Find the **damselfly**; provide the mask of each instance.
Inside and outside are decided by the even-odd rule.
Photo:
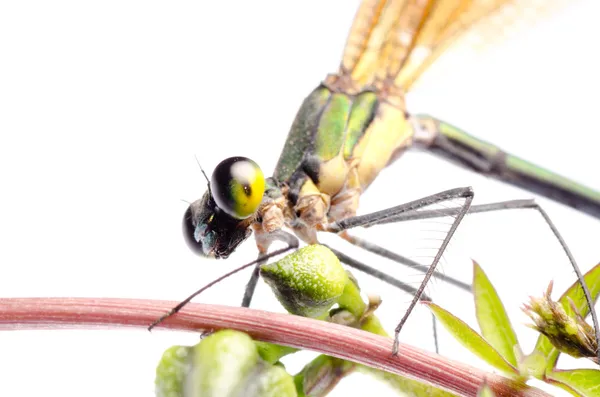
[[[4,273],[0,280],[1,296],[98,296],[178,299],[235,264],[245,263],[255,252],[254,244],[248,240],[226,261],[201,261],[189,253],[180,236],[180,218],[185,206],[178,199],[195,199],[207,188],[195,165],[194,153],[209,171],[224,158],[242,154],[257,161],[266,173],[274,169],[289,128],[303,98],[327,75],[337,69],[345,39],[359,2],[309,0],[297,2],[200,2],[175,5],[130,1],[76,4],[68,1],[4,3],[0,15],[2,136],[1,255]],[[592,51],[599,33],[597,1],[577,1],[538,24],[468,57],[451,49],[435,62],[406,98],[409,112],[433,114],[528,159],[599,188],[593,160],[596,153],[594,115],[600,65]],[[3,332],[0,341],[4,358],[0,365],[6,395],[40,395],[56,389],[66,396],[87,395],[152,395],[155,364],[167,345],[195,343],[198,335],[121,331]],[[489,272],[498,272],[497,288],[520,291],[524,296],[506,309],[516,311],[528,294],[540,294],[553,274],[567,274],[566,286],[575,276],[536,213],[521,211],[467,217],[457,232],[469,240],[469,254]],[[391,167],[384,169],[362,197],[359,213],[371,212],[452,187],[474,185],[478,204],[533,196],[450,165],[430,155],[409,151]],[[594,220],[540,197],[583,266],[590,266],[598,260],[597,238],[600,228]],[[245,274],[205,294],[202,301],[239,305]],[[412,343],[432,347],[429,323],[410,319],[401,335]],[[380,312],[390,307],[390,330],[402,313],[396,306],[396,292],[377,284],[384,300]],[[396,241],[370,227],[368,237],[395,247]],[[252,305],[262,308],[273,302],[269,293],[258,295]],[[365,381],[355,377],[340,385],[356,392]],[[453,298],[439,282],[432,298]],[[440,335],[442,353],[452,355],[452,345]],[[540,281],[537,287],[522,286],[521,277]],[[452,276],[457,267],[450,261],[443,270]],[[469,359],[459,345],[453,354]],[[365,263],[380,266],[379,258],[373,257]],[[369,381],[367,390],[371,393],[379,386]],[[112,381],[98,382],[98,374]],[[473,311],[470,299],[464,311]],[[370,278],[360,277],[363,288]]]
[[[416,116],[407,112],[404,95],[433,61],[464,34],[475,28],[481,34],[493,17],[514,18],[534,5],[507,1],[486,2],[442,1],[366,1],[362,2],[351,28],[338,72],[330,75],[305,99],[295,119],[272,177],[265,179],[259,166],[252,160],[242,157],[232,157],[221,162],[207,181],[207,190],[202,198],[190,204],[183,220],[184,234],[192,250],[204,256],[226,259],[254,230],[259,254],[258,263],[298,247],[298,239],[282,229],[287,226],[299,238],[307,243],[318,243],[317,231],[336,233],[350,243],[397,262],[419,270],[422,266],[398,254],[347,233],[355,228],[440,216],[440,211],[420,212],[422,208],[456,199],[464,199],[459,210],[445,212],[455,217],[410,304],[395,330],[397,344],[399,332],[419,299],[460,222],[468,212],[482,212],[519,208],[533,208],[539,211],[561,244],[580,280],[581,274],[569,250],[542,207],[530,202],[504,202],[471,207],[473,192],[470,187],[452,189],[372,213],[356,216],[360,196],[373,182],[381,170],[392,163],[407,149],[417,146],[452,159],[475,170],[561,202],[600,218],[600,193],[536,166],[475,138],[444,122],[429,116]],[[242,306],[249,306],[259,275],[259,268],[255,267],[242,302]],[[403,288],[401,283],[375,270],[366,270],[370,274]],[[337,254],[347,264],[365,270],[365,266],[345,254]],[[284,241],[288,247],[269,253],[268,249],[274,241]],[[172,315],[197,294],[193,294],[166,316]],[[470,288],[456,280],[448,279],[465,290]],[[592,302],[587,286],[583,285],[590,307]],[[597,320],[594,313],[593,320],[599,336]]]

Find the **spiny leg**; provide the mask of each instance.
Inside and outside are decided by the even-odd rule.
[[[581,286],[588,306],[594,327],[596,340],[600,343],[600,329],[593,299],[581,271],[574,258],[568,246],[549,216],[541,206],[535,200],[530,199],[526,200],[515,200],[472,206],[469,211],[469,214],[474,213],[478,213],[489,212],[512,209],[532,209],[536,210],[540,213],[547,224],[558,241],[569,260]],[[395,217],[394,220],[399,221],[439,217],[441,213],[447,212],[447,209],[436,211],[420,211],[419,213],[401,214]],[[600,348],[597,355],[600,362]]]
[[[396,253],[374,243],[350,234],[346,232],[341,232],[338,236],[358,247],[375,254],[426,274],[429,267]],[[382,221],[379,225],[398,222],[428,219],[446,216],[456,216],[457,209],[445,208],[446,209],[414,211],[394,216]],[[468,214],[497,211],[507,209],[513,209],[530,208],[536,205],[534,200],[528,199],[526,200],[514,200],[489,204],[479,205],[472,205],[469,209]],[[472,292],[472,285],[453,278],[442,273],[435,271],[434,277],[470,293]]]
[[[468,211],[474,195],[471,187],[453,189],[442,192],[390,208],[364,215],[349,218],[336,222],[331,223],[325,231],[336,233],[359,226],[367,227],[383,223],[384,220],[408,212],[414,212],[421,208],[441,202],[464,197],[465,201],[457,215],[433,260],[421,284],[413,298],[406,312],[395,330],[395,336],[392,354],[397,355],[399,339],[399,334],[404,324],[407,320],[410,314],[421,297],[426,286],[452,237],[458,226]]]
[[[378,245],[363,239],[347,233],[341,233],[340,237],[354,245],[365,250],[406,266],[424,273],[428,271],[429,267],[421,264],[413,260],[398,254]],[[447,283],[455,286],[467,292],[472,293],[472,286],[469,284],[448,276],[441,272],[435,271],[433,276]]]
[[[338,258],[342,262],[349,266],[387,283],[406,292],[413,294],[416,294],[418,289],[393,277],[388,274],[361,262],[331,247],[327,246]],[[428,301],[432,301],[430,297],[423,292],[421,299]]]
[[[249,307],[253,298],[260,273],[260,266],[265,263],[270,257],[265,257],[266,253],[261,251],[258,256],[256,265],[246,286],[242,302],[241,307]],[[282,241],[292,248],[299,248],[299,240],[294,236],[280,229],[278,232],[272,234],[270,241]]]
[[[539,205],[532,199],[519,199],[486,204],[473,205],[469,209],[468,214],[491,212],[510,209],[515,209],[534,208]],[[455,215],[456,211],[455,209],[445,208],[444,209],[413,211],[396,215],[380,222],[379,224],[395,223],[405,221],[430,219],[431,218],[438,218],[444,216],[450,216]]]
[[[414,295],[417,293],[417,289],[412,286],[397,279],[385,273],[363,263],[347,255],[328,246],[329,249],[337,256],[339,260],[347,265],[374,277],[404,291]],[[437,325],[435,316],[432,312],[433,328],[433,332],[435,348],[436,353],[439,353],[439,347],[437,331]],[[421,300],[426,301],[432,301],[430,297],[423,292],[421,296]]]
[[[165,320],[178,312],[194,298],[204,291],[221,281],[240,271],[245,269],[262,261],[265,261],[271,258],[285,253],[291,250],[298,248],[298,242],[296,238],[295,244],[289,244],[285,247],[271,252],[237,268],[221,276],[207,284],[189,296],[174,307],[167,313],[156,320],[148,327],[148,331],[150,331]]]
[[[387,274],[356,260],[328,246],[339,259],[343,263],[366,273],[408,293],[416,294],[417,289],[412,286],[397,279]],[[244,297],[242,303],[242,307],[249,307],[260,275],[260,266],[269,259],[264,253],[260,253],[256,261],[256,266],[246,286]],[[285,240],[289,246],[294,246],[297,248],[299,243],[296,237],[281,230],[277,236],[277,240]],[[439,346],[437,334],[437,326],[435,317],[432,313],[433,327],[433,333],[436,353],[439,353]],[[429,296],[424,293],[420,296],[422,300],[431,301]]]
[[[535,200],[531,199],[513,200],[473,206],[470,207],[468,213],[472,214],[514,209],[533,209],[539,212],[561,246],[568,258],[576,274],[586,299],[594,327],[596,339],[600,342],[600,330],[593,300],[588,287],[584,280],[583,275],[570,250],[549,216]],[[441,209],[435,210],[413,211],[396,215],[380,222],[380,224],[400,222],[421,219],[437,218],[443,216],[454,215],[455,209]],[[600,362],[600,350],[597,355]]]

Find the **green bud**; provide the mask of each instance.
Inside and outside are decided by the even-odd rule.
[[[258,397],[285,396],[296,397],[297,395],[293,379],[281,366],[269,364],[260,357],[254,342],[249,336],[242,332],[230,330],[223,330],[211,334],[192,348],[172,347],[166,351],[157,369],[156,388],[156,396],[163,397],[231,397],[243,396]]]
[[[192,348],[181,346],[173,346],[165,351],[156,369],[155,390],[156,397],[183,397],[183,382],[186,375],[189,371],[192,365],[188,362],[188,356]]]
[[[598,345],[593,327],[588,324],[582,317],[573,301],[569,298],[569,303],[571,307],[570,315],[561,304],[552,300],[550,296],[551,295],[553,283],[551,282],[543,298],[530,298],[530,304],[523,307],[522,310],[534,321],[535,325],[528,325],[532,328],[546,336],[555,348],[562,352],[577,358],[586,357],[595,360],[597,355]]]
[[[297,393],[293,377],[289,375],[281,365],[272,365],[255,380],[256,384],[256,388],[254,394],[248,394],[246,390],[239,396],[272,397],[283,397],[288,396],[293,397],[297,397]]]
[[[325,246],[316,244],[304,247],[288,255],[279,261],[261,266],[261,275],[274,292],[278,300],[288,312],[305,317],[322,318],[326,316],[327,312],[342,294],[348,281],[348,276],[335,254]]]
[[[192,356],[192,371],[186,379],[186,396],[233,396],[250,373],[257,367],[261,366],[258,353],[252,339],[246,334],[230,330],[223,330],[208,336],[195,346]]]

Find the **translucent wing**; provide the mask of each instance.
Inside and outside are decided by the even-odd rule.
[[[511,31],[542,18],[568,4],[567,0],[381,0],[364,0],[359,8],[348,37],[340,67],[340,75],[349,76],[357,89],[379,82],[393,80],[396,85],[408,91],[418,79],[437,58],[445,52],[459,46],[486,47],[507,37]]]
[[[401,69],[395,80],[397,84],[408,91],[426,70],[444,53],[453,51],[461,47],[473,50],[479,48],[487,48],[511,36],[524,27],[528,26],[571,3],[565,0],[477,0],[448,1],[437,1],[433,10],[419,32],[409,56],[402,65]]]
[[[350,77],[354,84],[355,88],[359,89],[372,84],[376,76],[380,74],[380,69],[386,70],[388,61],[390,63],[397,59],[401,53],[408,54],[410,50],[409,46],[396,40],[395,33],[399,31],[399,26],[409,26],[413,28],[423,19],[432,2],[409,0],[390,0],[386,1],[364,0],[361,5],[356,15],[347,40],[340,68],[340,75]],[[418,32],[414,30],[413,36]],[[383,58],[387,62],[382,62]]]

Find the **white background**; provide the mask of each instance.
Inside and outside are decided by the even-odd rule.
[[[236,154],[258,160],[266,174],[271,173],[299,104],[327,73],[335,71],[358,1],[299,2],[180,2],[132,1],[78,2],[3,2],[0,7],[0,297],[66,296],[148,298],[178,300],[219,274],[256,256],[252,239],[226,261],[202,260],[192,254],[181,240],[180,222],[186,203],[202,195],[206,186],[194,160],[196,154],[209,174],[220,160]],[[500,46],[439,63],[409,97],[409,110],[429,112],[528,159],[598,189],[597,125],[600,60],[596,57],[599,4],[590,0],[576,2],[532,29],[506,38]],[[154,369],[165,347],[197,342],[197,334],[136,331],[86,331],[4,332],[0,334],[1,395],[153,396]],[[556,280],[556,295],[574,280],[566,259],[536,212],[518,212],[472,216],[463,224],[444,264],[444,271],[468,281],[471,276],[470,257],[479,261],[504,299],[526,352],[530,350],[537,335],[522,325],[529,321],[517,308],[530,295],[540,295],[551,278]],[[529,197],[533,195],[469,173],[424,153],[409,153],[383,173],[362,199],[361,214],[449,188],[473,185],[477,203]],[[583,269],[588,269],[600,260],[599,221],[540,198],[566,239]],[[359,273],[362,290],[381,293],[384,303],[378,314],[391,332],[409,298]],[[369,236],[405,252],[415,240],[427,245],[428,223],[369,231]],[[471,298],[438,282],[429,289],[437,301],[465,318],[474,320]],[[429,314],[420,308],[402,333],[402,341],[432,349]],[[199,301],[237,305],[241,299],[246,273],[208,291]],[[342,382],[333,395],[362,390],[382,395],[386,388],[357,374]],[[484,365],[445,334],[441,335],[442,354],[480,366]],[[266,287],[261,284],[254,307],[281,311]],[[291,372],[298,371],[310,355],[287,361]],[[370,261],[396,273],[399,268],[371,256]]]

